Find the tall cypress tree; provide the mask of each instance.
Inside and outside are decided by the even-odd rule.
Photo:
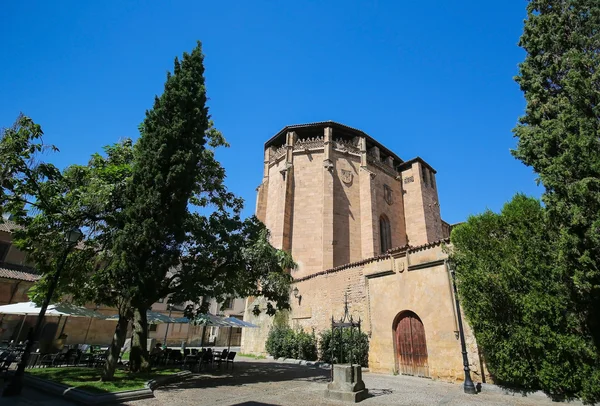
[[[588,336],[600,349],[600,2],[596,0],[530,0],[527,9],[528,14],[520,44],[527,54],[516,80],[524,93],[527,104],[525,115],[521,117],[514,133],[519,143],[513,154],[535,170],[546,191],[543,196],[558,243],[558,264],[576,305],[577,313],[581,315],[582,333]]]
[[[181,252],[181,245],[185,238],[185,226],[189,213],[188,204],[198,190],[205,164],[212,159],[212,155],[205,152],[207,141],[213,146],[223,145],[224,141],[220,135],[210,131],[210,126],[204,76],[203,56],[200,41],[197,46],[190,54],[184,53],[182,60],[175,59],[173,74],[168,73],[163,94],[156,97],[153,108],[147,111],[140,129],[141,136],[135,147],[135,156],[131,180],[127,187],[125,208],[122,214],[123,228],[119,232],[113,251],[119,258],[118,269],[129,279],[126,284],[130,289],[134,311],[134,337],[131,358],[132,370],[138,370],[145,365],[147,329],[146,311],[156,299],[152,293],[165,277],[169,269],[177,265]]]

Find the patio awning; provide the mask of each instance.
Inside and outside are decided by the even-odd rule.
[[[226,318],[210,314],[211,313],[202,314],[198,315],[195,319],[191,320],[191,324],[207,326],[216,327],[238,327],[240,326],[226,319]]]
[[[225,320],[231,323],[236,324],[236,327],[245,328],[256,328],[260,327],[256,325],[234,317],[229,317],[225,319]]]
[[[177,321],[180,319],[176,318],[170,317],[161,313],[149,310],[148,310],[146,315],[147,317],[147,323],[150,324],[174,323],[181,323],[184,321]],[[118,320],[120,315],[113,315],[108,317],[107,316],[107,320]],[[187,321],[184,322],[187,323]]]
[[[48,307],[45,314],[47,316],[60,316],[83,317],[90,317],[103,319],[107,318],[103,315],[93,310],[67,303],[50,304]],[[0,306],[0,314],[27,315],[39,315],[41,308],[32,302],[22,302],[18,303]]]

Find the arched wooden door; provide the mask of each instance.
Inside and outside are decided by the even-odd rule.
[[[395,322],[396,351],[400,373],[409,375],[429,377],[428,364],[428,359],[425,332],[423,324],[416,314],[407,310],[398,315]]]

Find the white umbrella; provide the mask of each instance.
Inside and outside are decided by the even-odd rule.
[[[78,317],[91,317],[104,319],[105,316],[95,311],[68,303],[59,303],[57,304],[48,305],[45,315],[48,316],[65,316],[68,318],[69,316]],[[23,315],[24,317],[19,329],[17,336],[17,339],[20,335],[25,322],[28,315],[39,315],[41,308],[36,305],[35,303],[30,301],[31,302],[23,302],[1,306],[0,307],[0,314],[4,314]],[[63,332],[67,321],[66,319],[62,329]]]
[[[0,314],[25,315],[36,315],[40,313],[41,308],[32,302],[23,302],[0,306]],[[54,316],[65,315],[65,314],[49,306],[45,314]]]

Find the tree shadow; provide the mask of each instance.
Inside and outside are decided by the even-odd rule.
[[[166,385],[159,389],[163,391],[176,391],[194,388],[215,388],[225,386],[239,386],[251,384],[291,381],[303,381],[315,383],[329,383],[330,371],[324,369],[307,366],[303,366],[292,364],[269,362],[251,362],[243,361],[241,362],[236,362],[234,368],[225,369],[225,368],[214,367],[194,375],[184,381]]]

